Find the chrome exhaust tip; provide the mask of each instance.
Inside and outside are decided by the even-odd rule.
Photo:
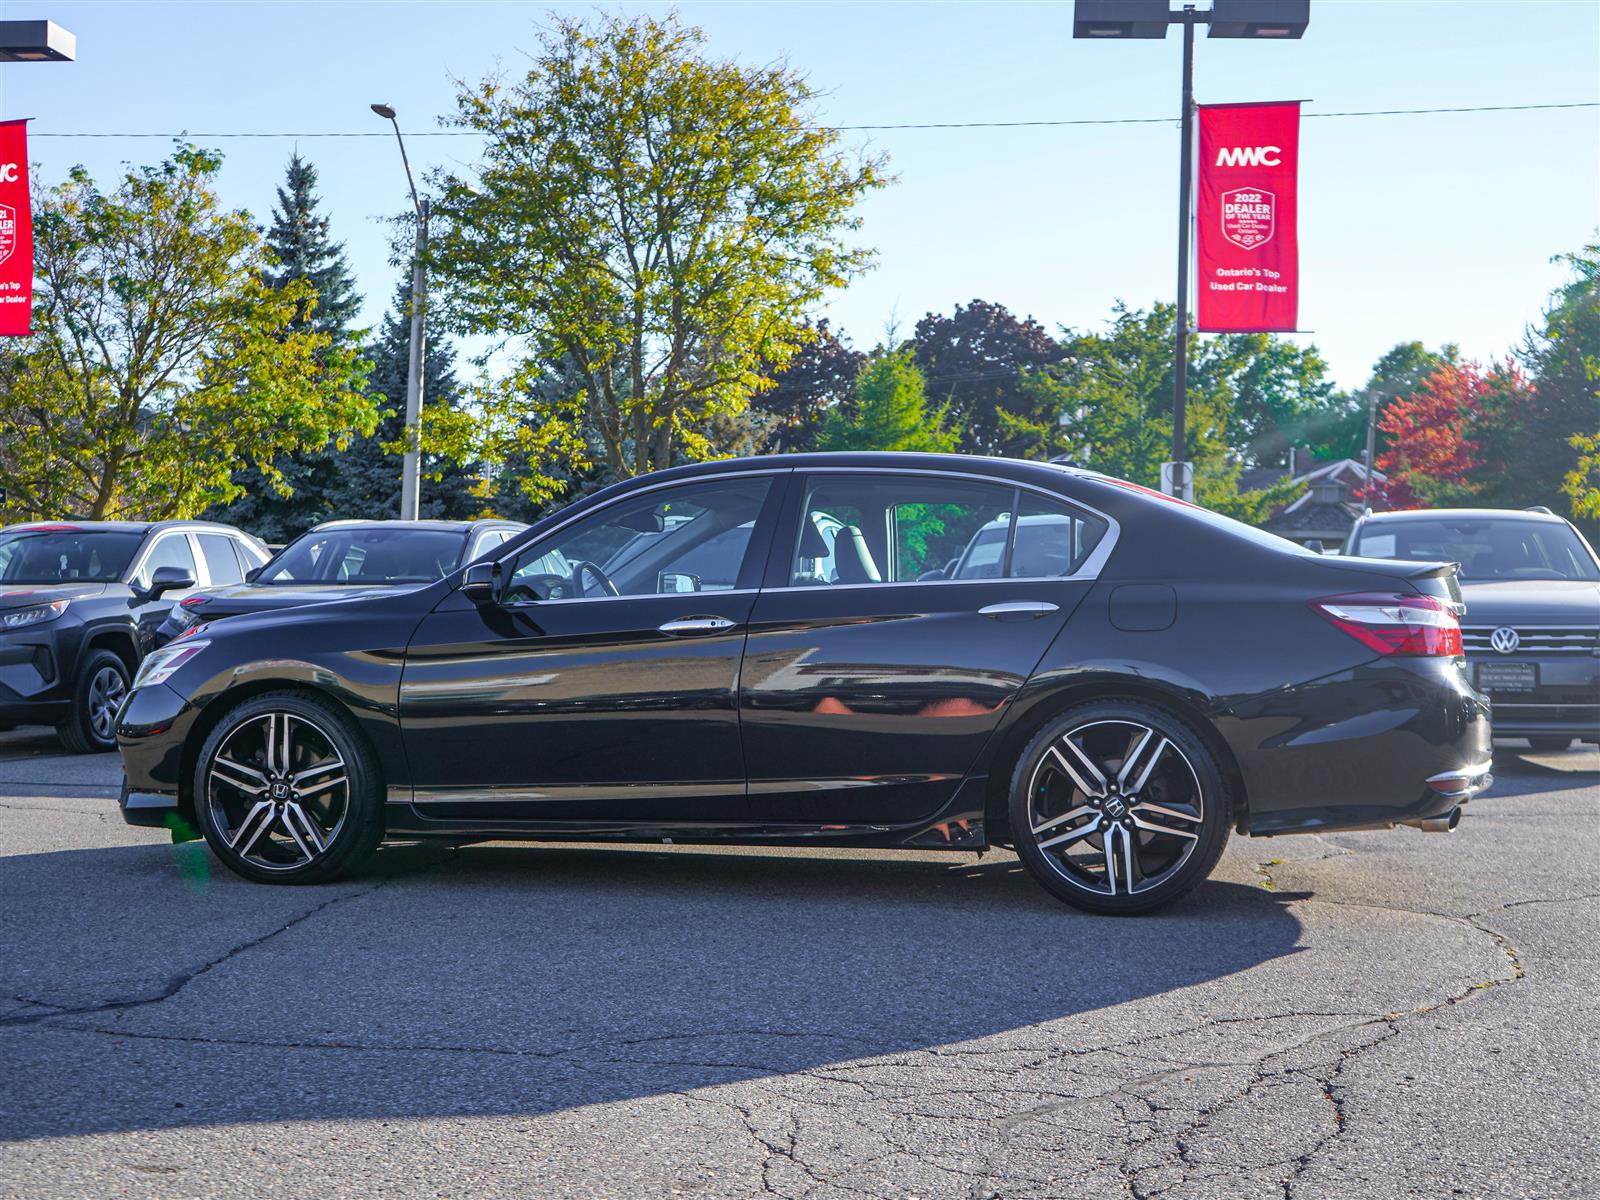
[[[1459,823],[1461,815],[1461,807],[1455,807],[1442,816],[1423,818],[1413,818],[1399,823],[1425,832],[1446,833],[1453,831]]]

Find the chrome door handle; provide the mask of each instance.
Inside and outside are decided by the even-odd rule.
[[[1010,620],[1035,619],[1059,611],[1059,606],[1053,603],[1038,601],[1015,601],[992,604],[979,609],[979,614],[997,620]]]
[[[685,617],[666,622],[658,627],[659,632],[674,636],[679,636],[714,633],[732,628],[737,623],[722,616],[707,615]]]

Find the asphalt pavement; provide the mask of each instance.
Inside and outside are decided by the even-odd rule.
[[[1319,1198],[1600,1196],[1600,878],[1600,752],[1534,755],[1497,745],[1497,784],[1447,837],[1410,830],[1233,842],[1214,878],[1179,906],[1136,920],[1083,916],[1047,897],[1009,855],[495,845],[385,848],[360,879],[306,889],[250,886],[224,871],[200,845],[125,826],[115,812],[116,758],[64,756],[44,730],[0,734],[0,1197],[893,1197],[1146,1197],[1296,1200]]]

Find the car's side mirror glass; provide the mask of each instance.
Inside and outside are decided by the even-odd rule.
[[[153,573],[150,585],[142,590],[144,597],[149,600],[155,599],[167,592],[195,588],[196,581],[191,571],[182,567],[169,565],[157,567]]]
[[[499,601],[499,573],[498,564],[491,562],[473,562],[464,569],[459,586],[460,591],[481,607],[496,605]]]
[[[660,572],[658,579],[658,593],[678,593],[697,592],[702,590],[702,578],[696,574],[681,572]]]

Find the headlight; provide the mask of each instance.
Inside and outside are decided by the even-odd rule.
[[[183,664],[191,659],[210,643],[206,640],[200,639],[171,643],[153,652],[145,658],[133,682],[133,688],[163,683],[173,675]]]
[[[67,609],[69,600],[63,599],[45,604],[7,611],[0,614],[0,628],[13,629],[44,623],[60,617]]]

